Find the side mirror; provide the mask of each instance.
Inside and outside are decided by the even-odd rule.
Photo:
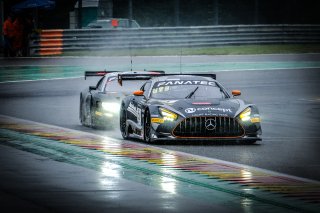
[[[144,91],[140,90],[136,90],[138,91],[134,91],[133,94],[136,96],[143,96],[144,95]]]
[[[89,90],[91,91],[92,90],[96,90],[96,86],[89,86]]]
[[[235,96],[240,96],[241,95],[241,91],[239,90],[232,90],[232,95]]]

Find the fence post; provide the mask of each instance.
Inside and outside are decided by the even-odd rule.
[[[219,0],[214,0],[214,25],[219,25]]]
[[[4,44],[3,31],[4,15],[4,5],[2,0],[0,2],[0,10],[1,14],[0,19],[1,23],[0,21],[1,25],[0,23],[1,28],[0,31],[1,36],[0,40],[1,38],[0,42],[0,46],[3,46]]]
[[[81,29],[82,27],[82,0],[78,0],[78,28]]]
[[[254,22],[255,24],[259,24],[259,0],[255,0],[254,5]]]
[[[180,24],[180,0],[175,0],[175,26],[179,26]]]
[[[133,9],[132,0],[129,0],[129,8],[128,6],[129,10],[128,13],[129,11],[129,28],[133,27],[132,26],[133,12],[132,11]]]

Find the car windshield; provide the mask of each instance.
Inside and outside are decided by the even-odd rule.
[[[156,82],[152,88],[151,97],[157,99],[189,99],[187,98],[194,99],[212,99],[210,98],[219,99],[223,99],[227,97],[217,84],[213,81],[204,81],[176,80],[174,81],[164,81]]]
[[[91,28],[112,28],[111,22],[110,20],[102,21],[98,20],[100,21],[95,21],[89,24],[88,27]]]
[[[115,28],[112,25],[112,20],[110,19],[107,19],[103,20],[97,20],[90,23],[89,23],[87,27],[90,28]],[[117,20],[117,24],[118,24],[117,28],[129,28],[130,26],[129,21],[131,20],[125,19],[114,19]],[[134,20],[132,20],[131,25],[132,28],[138,28],[140,27],[136,21]]]
[[[138,80],[134,80],[122,81],[122,86],[118,83],[117,79],[113,79],[110,81],[106,82],[105,92],[118,92],[127,93],[127,94],[131,93],[136,90],[139,90],[141,86],[146,82],[144,81]]]

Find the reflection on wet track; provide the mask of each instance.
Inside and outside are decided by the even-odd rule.
[[[123,178],[148,185],[167,192],[167,196],[174,196],[182,195],[213,204],[228,204],[231,210],[256,211],[262,210],[277,211],[283,209],[297,211],[312,211],[316,212],[319,208],[320,198],[320,182],[286,175],[243,165],[163,149],[139,143],[134,143],[62,128],[4,116],[0,116],[0,123],[1,143],[48,157],[59,161],[66,162],[101,171],[105,178],[100,181],[102,185],[117,185],[118,178]],[[116,198],[118,193],[113,193]],[[172,204],[167,206],[172,209]]]

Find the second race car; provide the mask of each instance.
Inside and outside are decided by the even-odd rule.
[[[147,142],[177,140],[223,140],[244,141],[247,143],[253,143],[261,139],[261,132],[260,117],[258,109],[256,105],[248,103],[235,97],[242,93],[237,90],[233,90],[231,96],[219,82],[215,80],[215,74],[198,74],[176,75],[164,74],[164,75],[150,79],[137,91],[131,95],[124,98],[121,104],[120,119],[120,128],[123,138],[138,138]],[[125,82],[128,75],[118,75]]]
[[[121,102],[124,97],[132,93],[131,90],[139,89],[144,82],[152,77],[152,76],[165,73],[162,71],[129,71],[125,72],[113,71],[87,71],[84,78],[96,76],[101,78],[100,79],[95,86],[90,86],[86,89],[80,93],[80,106],[79,115],[80,121],[82,125],[87,126],[94,128],[105,128],[114,127],[118,122],[120,107]],[[125,82],[121,83],[118,82],[118,74],[131,74],[131,78]]]

